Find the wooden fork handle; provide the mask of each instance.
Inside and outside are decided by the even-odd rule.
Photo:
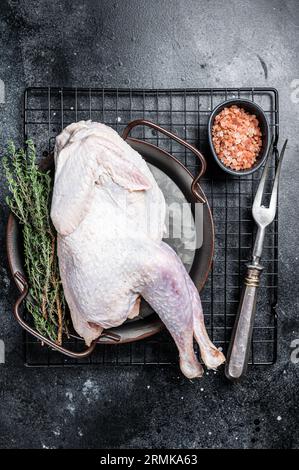
[[[251,264],[247,266],[247,273],[245,278],[237,315],[228,351],[225,372],[227,378],[231,380],[236,381],[240,379],[246,375],[254,323],[256,310],[256,306],[257,292],[263,267],[259,264],[255,265]]]

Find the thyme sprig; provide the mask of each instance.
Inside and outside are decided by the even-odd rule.
[[[56,250],[56,235],[55,230],[50,220],[49,211],[50,199],[52,188],[52,179],[49,173],[41,171],[38,166],[35,147],[32,141],[28,140],[26,144],[26,149],[17,149],[12,141],[8,143],[6,155],[3,159],[3,165],[8,188],[10,194],[6,199],[7,204],[22,225],[25,265],[30,285],[29,294],[26,305],[33,318],[36,329],[43,335],[61,345],[63,331],[67,331],[64,296],[60,278]]]

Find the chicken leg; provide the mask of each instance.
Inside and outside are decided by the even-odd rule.
[[[209,338],[205,326],[200,298],[197,289],[188,275],[181,261],[170,247],[163,242],[151,249],[151,261],[146,266],[147,272],[145,273],[146,281],[141,293],[144,298],[155,310],[171,334],[179,350],[181,371],[189,378],[202,377],[203,370],[194,353],[193,342],[193,336],[199,345],[202,359],[208,368],[215,369],[225,361],[224,355],[213,344]]]

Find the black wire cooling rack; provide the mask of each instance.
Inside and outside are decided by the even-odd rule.
[[[24,127],[25,139],[32,138],[36,144],[39,155],[45,156],[53,149],[56,135],[68,124],[75,121],[90,119],[108,124],[120,133],[132,119],[143,118],[153,121],[177,134],[200,149],[207,158],[208,170],[201,183],[212,207],[216,235],[214,263],[208,280],[201,295],[207,328],[214,343],[226,352],[238,304],[246,262],[251,258],[254,228],[251,215],[251,208],[261,171],[247,177],[235,177],[227,176],[213,165],[207,142],[207,122],[212,109],[223,100],[237,97],[256,101],[266,112],[272,133],[277,139],[279,127],[278,92],[272,88],[196,89],[174,89],[170,90],[126,89],[54,88],[30,88],[25,91],[24,110]],[[41,344],[24,331],[24,361],[26,365],[36,367],[64,366],[81,364],[102,365],[114,364],[125,365],[170,364],[177,361],[176,349],[168,333],[164,332],[141,342],[121,345],[98,345],[94,353],[88,358],[76,360],[64,356]],[[278,256],[278,218],[267,231],[263,256],[264,271],[258,298],[258,308],[251,349],[250,363],[267,365],[275,363],[277,354],[277,329],[275,309],[277,300]],[[134,130],[131,136],[151,142],[173,154],[194,174],[198,169],[193,155],[174,142],[152,130],[143,128]],[[269,185],[273,182],[275,162],[273,160]]]

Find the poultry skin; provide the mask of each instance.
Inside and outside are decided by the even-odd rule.
[[[100,335],[103,330],[121,325],[126,319],[139,315],[140,295],[152,306],[171,334],[179,350],[181,370],[186,377],[193,378],[203,375],[203,369],[194,352],[193,337],[197,341],[203,361],[207,367],[215,369],[225,360],[223,354],[213,344],[207,335],[199,294],[179,257],[162,239],[165,225],[165,202],[164,197],[146,163],[113,129],[103,124],[89,121],[82,121],[68,125],[57,138],[54,152],[55,164],[55,178],[50,216],[57,231],[57,244],[60,272],[66,300],[69,307],[74,327],[88,345]]]

